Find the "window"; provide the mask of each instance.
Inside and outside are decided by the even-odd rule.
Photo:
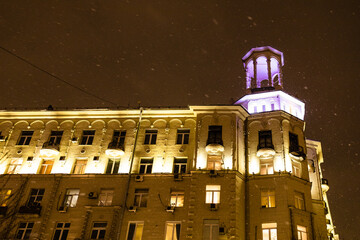
[[[258,149],[265,148],[271,148],[273,149],[274,147],[272,143],[272,134],[271,130],[267,131],[259,131],[259,142]]]
[[[70,207],[75,207],[78,199],[80,190],[78,189],[67,189],[66,194],[64,200],[64,205]]]
[[[277,240],[277,223],[265,223],[263,224],[262,225],[262,240]]]
[[[203,240],[218,240],[219,236],[219,221],[217,220],[204,220],[203,236]]]
[[[18,141],[17,144],[18,145],[29,145],[33,134],[33,131],[22,131]]]
[[[307,235],[307,231],[306,227],[298,225],[297,226],[298,240],[306,240],[308,239]]]
[[[178,240],[180,239],[180,235],[181,223],[179,222],[166,222],[166,231],[165,240]]]
[[[175,158],[174,161],[174,173],[186,173],[187,163],[187,158]]]
[[[207,169],[210,170],[220,170],[222,169],[222,165],[223,161],[222,160],[222,156],[220,155],[208,155],[207,160]]]
[[[297,192],[295,192],[295,197],[294,195],[295,201],[295,208],[303,210],[305,210],[304,197],[303,193]]]
[[[23,162],[23,159],[21,158],[17,158],[19,159],[14,159],[10,160],[10,162],[7,170],[7,174],[15,174],[19,173],[21,166]]]
[[[141,159],[140,164],[139,174],[151,174],[152,170],[153,163],[153,159]]]
[[[116,144],[121,146],[124,145],[126,134],[126,130],[114,130],[112,141],[113,143],[117,143]]]
[[[45,191],[45,189],[31,189],[30,196],[27,205],[28,207],[39,206],[43,198]]]
[[[71,224],[70,223],[58,222],[60,223],[56,223],[56,226],[53,238],[53,240],[66,240],[67,238],[68,232],[69,234],[69,229]]]
[[[212,125],[214,126],[209,126],[208,137],[207,141],[207,145],[212,144],[218,144],[223,145],[222,136],[222,126],[216,125]]]
[[[273,163],[273,159],[260,159],[260,174],[262,175],[273,174],[274,172]]]
[[[182,191],[173,191],[171,192],[170,201],[170,206],[175,207],[183,207],[184,203],[184,192]]]
[[[129,225],[126,239],[129,240],[141,240],[142,238],[142,236],[144,224],[143,222],[129,222]]]
[[[275,207],[275,190],[271,189],[263,189],[265,190],[261,190],[261,204],[262,208],[270,208]]]
[[[145,137],[144,144],[156,144],[158,130],[146,130],[145,133]]]
[[[107,224],[107,222],[94,222],[92,227],[91,234],[91,239],[105,239],[106,230]]]
[[[83,174],[85,173],[86,163],[87,165],[87,160],[78,160],[80,159],[76,160],[75,165],[73,170],[73,174]]]
[[[107,175],[108,174],[114,174],[118,173],[120,161],[119,160],[117,161],[118,160],[109,159],[106,170]]]
[[[30,239],[30,235],[34,224],[33,222],[20,222],[19,225],[16,235],[16,239]]]
[[[63,131],[51,131],[50,137],[49,140],[49,145],[59,145],[61,141],[63,133]]]
[[[81,145],[92,145],[94,138],[95,134],[95,130],[84,130],[83,133],[82,138],[80,144]]]
[[[7,206],[8,204],[9,199],[11,195],[12,190],[10,189],[1,189],[0,192],[0,206],[3,207]]]
[[[292,174],[297,177],[301,178],[301,163],[297,161],[293,160],[292,161]]]
[[[114,192],[114,190],[108,189],[102,189],[99,196],[99,201],[98,205],[101,206],[111,206],[113,198]]]
[[[134,206],[139,207],[147,207],[147,205],[149,189],[135,189]]]
[[[50,174],[53,166],[54,162],[53,160],[43,160],[42,165],[41,163],[41,167],[39,173],[40,174]]]
[[[209,204],[219,204],[220,202],[220,192],[221,186],[219,185],[206,185],[206,203]]]
[[[271,105],[271,110],[274,111],[275,109],[275,104],[273,102]]]
[[[289,132],[289,152],[298,152],[299,150],[298,135],[297,135],[293,133]]]
[[[177,132],[177,139],[176,144],[187,144],[189,143],[189,139],[190,129],[178,129]]]

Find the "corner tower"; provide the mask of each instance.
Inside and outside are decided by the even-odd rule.
[[[252,48],[242,59],[246,74],[246,90],[247,94],[238,100],[235,104],[237,105],[241,105],[251,114],[273,111],[282,110],[304,121],[305,108],[305,104],[299,100],[282,91],[283,87],[283,79],[282,68],[284,64],[284,60],[283,53],[269,46]]]

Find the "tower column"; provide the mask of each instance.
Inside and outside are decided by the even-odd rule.
[[[256,84],[255,88],[259,87],[258,86],[257,77],[257,61],[255,60],[253,61],[254,67],[254,79]]]
[[[271,70],[270,59],[268,56],[267,61],[267,65],[268,79],[268,84],[269,86],[273,86],[272,80],[271,77]]]

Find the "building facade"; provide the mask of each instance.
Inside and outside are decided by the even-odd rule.
[[[108,109],[56,111],[50,109],[41,111],[0,111],[0,118],[0,222],[0,239],[122,239],[131,240],[164,239],[168,240],[191,239],[218,240],[227,239],[269,240],[282,239],[338,239],[333,226],[326,194],[328,183],[322,176],[320,165],[323,161],[320,143],[306,139],[304,135],[304,103],[282,91],[283,81],[282,70],[284,54],[270,47],[253,48],[243,59],[246,75],[247,94],[231,106],[192,106],[185,108],[152,108],[125,110],[112,110]]]

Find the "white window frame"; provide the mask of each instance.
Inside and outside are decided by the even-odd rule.
[[[7,171],[6,173],[9,174],[18,174],[20,171],[21,167],[23,163],[23,159],[21,158],[13,158],[15,159],[11,159],[8,166]]]
[[[308,240],[308,236],[307,229],[305,226],[297,225],[298,240]]]
[[[260,175],[265,175],[274,174],[274,163],[273,159],[260,159]],[[262,172],[263,169],[265,169],[265,172]]]
[[[305,203],[304,194],[300,192],[296,192],[296,190],[294,194],[295,208],[302,210],[305,210]]]
[[[108,161],[107,166],[105,170],[105,173],[108,174],[117,174],[119,170],[120,166],[120,161],[119,159],[109,158]],[[107,171],[106,173],[109,164],[111,164],[111,169],[109,173]],[[116,170],[115,166],[118,165]]]
[[[219,228],[220,226],[218,220],[204,220],[203,228],[204,226],[203,233],[203,240],[218,240],[219,236]],[[208,226],[209,230],[209,233],[208,231],[209,237],[210,238],[204,238],[206,237],[205,234],[206,233],[205,230]],[[215,231],[215,237],[213,234]]]
[[[206,185],[206,190],[205,203],[208,204],[218,204],[220,203],[220,199],[221,185]]]
[[[61,240],[62,238],[64,233],[66,232],[66,238],[67,238],[71,224],[72,223],[66,222],[57,222],[55,226],[55,229],[54,234],[52,239],[55,240]],[[55,239],[55,237],[56,231],[60,231],[60,233],[59,237]],[[58,226],[58,224],[63,224],[60,226]],[[68,226],[65,225],[69,224],[68,225]]]
[[[142,189],[135,189],[134,198],[134,206],[139,207],[147,207],[147,204],[149,196],[149,189],[145,189],[146,188]],[[139,199],[138,202],[138,204],[136,204],[137,200],[137,198]],[[145,201],[145,204],[141,204],[144,203]]]
[[[175,207],[183,207],[184,205],[184,191],[172,191],[170,195],[170,206]]]
[[[263,223],[262,226],[262,240],[276,240],[278,239],[277,234],[277,223]],[[270,235],[273,233],[275,232],[276,235],[275,238]],[[267,234],[268,237],[266,237],[264,233],[268,233]]]
[[[180,240],[181,228],[181,222],[179,221],[167,221],[165,224],[165,240]],[[168,236],[168,227],[172,228],[172,231],[170,236]],[[179,239],[177,236],[177,226],[180,226],[179,233]]]
[[[52,168],[54,164],[54,159],[43,159],[43,160],[40,167],[39,174],[50,174],[52,170]],[[46,173],[49,167],[50,170],[49,173]]]
[[[74,167],[72,173],[73,174],[85,174],[85,170],[88,162],[88,159],[76,159],[75,162]],[[85,163],[80,163],[80,161],[83,162],[87,162],[84,164]]]
[[[99,200],[98,205],[101,206],[111,206],[114,194],[114,190],[112,189],[101,189],[101,191],[99,195]]]
[[[18,226],[18,228],[16,234],[16,239],[30,239],[31,233],[33,229],[34,225],[34,222],[20,222]],[[17,238],[18,236],[20,231],[23,231],[21,235],[21,238]],[[23,223],[27,224],[24,226],[26,227],[21,227],[19,226]],[[29,233],[27,238],[26,236],[27,231],[28,232]],[[30,227],[28,226],[31,225]]]
[[[301,164],[300,162],[293,160],[292,161],[292,175],[296,176],[297,177],[301,178],[302,173]]]
[[[127,240],[141,240],[142,238],[143,233],[144,223],[143,221],[129,221],[127,230],[126,239]],[[135,224],[135,228],[134,233],[132,238],[130,238],[129,233],[131,224]],[[141,230],[139,230],[139,226],[141,226]],[[138,231],[141,231],[141,233],[136,232]],[[138,236],[140,237],[137,237]]]
[[[80,189],[67,189],[66,192],[64,200],[64,206],[72,207],[76,207],[77,202],[79,197],[80,191]]]

